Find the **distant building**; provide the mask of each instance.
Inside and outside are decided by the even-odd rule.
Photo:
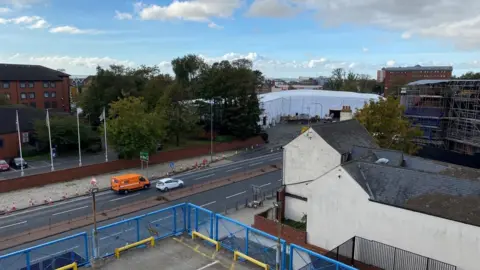
[[[22,104],[36,108],[45,109],[53,109],[68,112],[70,111],[69,80],[69,74],[38,65],[2,64],[0,64],[0,94],[4,96],[12,104]]]
[[[384,83],[384,92],[385,96],[392,95],[400,96],[399,95],[402,87],[410,82],[419,80],[434,79],[450,79],[452,75],[453,67],[451,66],[425,66],[415,65],[417,66],[405,67],[389,67],[383,68],[377,72],[377,82]]]

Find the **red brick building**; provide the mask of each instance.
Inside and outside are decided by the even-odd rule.
[[[36,108],[57,110],[66,112],[70,112],[70,100],[69,91],[70,83],[68,74],[42,66],[37,65],[0,64],[0,95],[3,95],[12,104],[22,104]]]
[[[441,80],[450,79],[452,75],[453,67],[451,66],[423,66],[417,65],[410,67],[391,67],[383,68],[377,72],[377,81],[384,84],[384,92],[385,96],[392,95],[399,95],[401,87],[411,82],[419,80]]]

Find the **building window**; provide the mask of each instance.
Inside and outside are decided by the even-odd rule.
[[[47,109],[51,108],[50,102],[49,101],[45,101],[47,102],[44,102],[44,108]]]
[[[29,99],[35,99],[35,93],[34,92],[30,92],[28,95]]]
[[[56,92],[51,92],[51,97],[54,98],[56,97]]]
[[[0,138],[0,148],[3,148],[3,145],[4,143],[2,138]]]
[[[29,82],[28,85],[29,88],[34,88],[34,82]]]
[[[10,100],[11,98],[11,97],[10,93],[4,93],[4,96],[6,100]]]
[[[51,88],[55,88],[56,87],[56,83],[54,82],[50,82],[50,86]]]
[[[56,101],[52,101],[51,106],[51,108],[57,108],[57,102]]]
[[[44,97],[47,98],[49,97],[49,92],[45,91],[44,93]]]
[[[9,89],[10,87],[10,83],[8,82],[3,82],[2,84],[2,88],[5,89]]]
[[[24,82],[20,82],[20,88],[26,88],[26,83]]]
[[[43,86],[44,88],[48,88],[49,87],[49,83],[47,82],[43,82]]]
[[[23,132],[22,135],[22,143],[28,143],[29,141],[29,133],[27,132]]]
[[[31,107],[36,108],[36,103],[35,102],[31,102],[30,105]]]
[[[22,100],[27,98],[27,94],[22,92],[20,95],[20,97]]]

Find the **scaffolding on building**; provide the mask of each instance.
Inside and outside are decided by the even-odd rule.
[[[423,80],[411,83],[402,91],[401,104],[405,106],[405,114],[411,121],[413,125],[418,127],[424,132],[423,136],[415,139],[415,142],[421,145],[433,146],[465,154],[473,155],[480,152],[480,80]]]

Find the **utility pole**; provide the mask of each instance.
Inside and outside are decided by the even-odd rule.
[[[93,260],[92,265],[94,269],[95,267],[95,261],[98,257],[99,250],[98,245],[99,245],[98,240],[97,224],[96,215],[96,195],[95,197],[96,192],[98,192],[97,182],[95,178],[93,176],[91,182],[90,180],[91,185],[90,192],[92,195],[92,201],[93,221],[93,228],[94,226],[93,233],[93,238],[94,244],[93,256],[92,258]]]
[[[281,215],[281,207],[282,201],[278,201],[273,203],[276,210],[275,213],[276,213],[277,233],[277,241],[276,260],[276,270],[280,270],[281,268],[281,252],[282,248],[281,239],[282,230]]]
[[[211,114],[210,125],[210,154],[211,162],[213,162],[213,104],[214,100],[212,99],[210,102],[210,110]]]

